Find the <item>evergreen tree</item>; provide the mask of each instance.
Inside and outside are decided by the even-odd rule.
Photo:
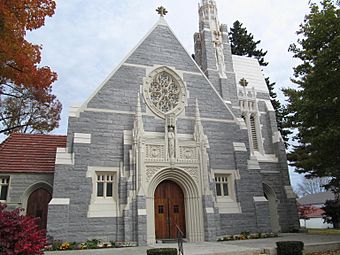
[[[310,13],[306,16],[304,21],[297,33],[300,37],[297,41],[297,43],[290,46],[289,50],[294,53],[294,57],[302,61],[300,64],[294,68],[294,79],[291,80],[299,87],[297,89],[289,88],[283,91],[288,98],[287,113],[287,127],[297,129],[297,134],[294,138],[298,144],[294,146],[288,158],[298,173],[305,173],[307,177],[330,177],[331,181],[325,187],[331,190],[336,194],[340,194],[340,152],[339,148],[340,136],[340,18],[339,4],[331,0],[323,0],[320,4],[310,3]]]
[[[265,62],[264,57],[267,53],[267,51],[264,52],[262,49],[257,49],[257,45],[261,42],[260,40],[256,41],[254,40],[254,36],[250,33],[248,33],[247,29],[243,27],[242,28],[243,24],[237,20],[233,23],[233,27],[231,29],[230,27],[229,37],[232,53],[233,54],[241,56],[255,57],[260,62],[258,63],[262,66],[267,66],[269,62]]]
[[[255,41],[252,33],[248,33],[247,29],[244,27],[242,23],[237,20],[233,24],[233,26],[230,30],[229,34],[229,38],[231,46],[232,54],[243,56],[252,57],[256,58],[261,66],[266,66],[269,64],[263,59],[268,52],[257,48],[261,41],[259,40]],[[288,136],[291,132],[287,129],[283,129],[283,123],[284,113],[280,103],[274,90],[275,82],[270,81],[268,76],[265,80],[269,91],[270,99],[275,110],[278,128],[285,142],[286,145],[288,140]]]

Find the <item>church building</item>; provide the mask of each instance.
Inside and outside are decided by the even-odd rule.
[[[238,234],[243,231],[256,232],[286,232],[299,226],[295,195],[290,185],[285,148],[277,126],[275,114],[261,69],[256,59],[231,54],[227,26],[219,23],[215,0],[202,0],[199,6],[199,30],[194,36],[195,51],[194,58],[186,51],[164,18],[166,11],[163,7],[158,8],[160,19],[135,48],[81,106],[70,108],[66,145],[57,148],[54,173],[52,198],[48,205],[47,234],[58,240],[73,241],[83,241],[94,238],[103,240],[132,241],[140,245],[153,244],[158,240],[175,238],[180,230],[189,242],[211,241],[224,234]]]

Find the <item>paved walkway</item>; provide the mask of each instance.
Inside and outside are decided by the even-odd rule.
[[[184,243],[184,254],[189,255],[257,255],[261,253],[265,250],[271,254],[276,254],[275,252],[276,242],[281,241],[303,241],[305,245],[305,250],[310,251],[326,250],[335,248],[340,249],[340,235],[315,235],[298,233],[296,234],[280,234],[280,237],[276,238],[260,239],[236,241],[214,242],[190,243]],[[146,247],[118,248],[93,250],[52,252],[46,252],[45,255],[146,255],[146,250],[153,247],[177,247],[177,244],[158,244]]]

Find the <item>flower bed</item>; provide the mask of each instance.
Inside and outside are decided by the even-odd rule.
[[[59,251],[68,250],[80,250],[91,249],[112,248],[129,247],[133,247],[137,245],[136,242],[117,242],[113,241],[105,242],[100,240],[94,239],[81,243],[73,242],[63,242],[59,240],[55,240],[45,247],[45,251],[56,251],[61,250]]]
[[[228,235],[218,238],[217,241],[228,241],[243,240],[254,239],[271,238],[278,237],[278,234],[276,233],[257,233],[243,232],[237,235]]]

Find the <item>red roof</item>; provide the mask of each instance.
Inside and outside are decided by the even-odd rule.
[[[53,173],[55,168],[56,148],[61,147],[66,148],[66,136],[58,135],[48,135],[26,134],[15,133],[10,135],[0,146],[0,172],[32,173]]]
[[[311,212],[307,214],[307,217],[312,218],[318,218],[322,217],[324,212],[325,212],[323,209],[319,208],[314,208],[316,209]]]

